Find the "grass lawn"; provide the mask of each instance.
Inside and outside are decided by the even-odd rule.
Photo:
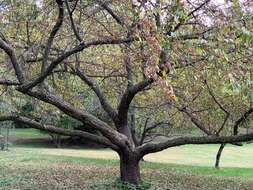
[[[119,164],[118,159],[116,154],[109,150],[73,149],[59,149],[31,147],[20,147],[12,147],[10,151],[4,152],[0,152],[0,189],[103,189],[114,190],[113,182],[119,174],[118,168]],[[187,146],[185,147],[179,147],[178,150],[181,148],[180,156],[198,149],[199,151],[203,150],[202,154],[195,155],[198,159],[202,166],[184,165],[187,163],[181,162],[180,164],[166,163],[162,159],[171,154],[177,150],[167,150],[161,153],[151,155],[145,159],[147,160],[152,159],[156,162],[145,162],[141,164],[142,174],[145,180],[153,182],[150,189],[193,190],[253,190],[253,168],[227,167],[217,170],[204,164],[209,162],[200,160],[210,158],[203,153],[210,149],[206,147]],[[250,162],[252,157],[243,158],[245,162]],[[225,164],[231,164],[234,162],[228,159]],[[187,155],[194,160],[194,153]],[[248,150],[252,149],[252,145],[248,145]],[[162,156],[159,161],[159,154]],[[167,162],[172,159],[171,157]]]
[[[47,134],[40,131],[36,129],[29,128],[21,129],[17,128],[19,129],[15,129],[15,131],[13,135],[16,137],[27,138],[39,138],[48,137],[48,135]]]
[[[213,166],[214,164],[217,151],[218,151],[219,145],[188,145],[186,146],[176,147],[168,149],[158,153],[148,155],[145,159],[152,162],[172,163],[176,164],[180,164],[200,166]],[[253,162],[251,158],[253,158],[253,144],[247,144],[241,147],[231,145],[227,145],[224,150],[221,159],[221,167],[236,167],[249,168],[253,168]]]
[[[216,153],[218,149],[219,145],[188,145],[184,146],[172,148],[156,153],[145,156],[145,160],[149,162],[162,163],[167,163],[183,165],[200,166],[206,166],[211,167],[214,165]],[[232,167],[249,168],[253,168],[253,160],[252,162],[253,155],[253,144],[248,144],[241,147],[236,147],[229,144],[224,150],[221,160],[221,167]],[[39,149],[40,154],[45,154],[59,156],[65,156],[78,157],[91,158],[112,159],[117,160],[118,158],[117,154],[110,150],[103,150],[81,149],[61,149],[43,148]]]
[[[56,189],[87,189],[116,190],[114,181],[119,175],[119,163],[117,154],[108,149],[85,149],[78,147],[61,149],[49,148],[47,144],[34,144],[30,142],[28,143],[14,144],[9,151],[0,152],[0,189],[3,190],[11,189],[15,190],[26,189],[43,189],[47,190]],[[150,190],[164,190],[162,189],[174,190],[253,190],[253,144],[249,144],[242,147],[237,147],[228,145],[223,153],[221,163],[222,168],[219,170],[213,169],[214,160],[218,145],[190,145],[172,148],[166,150],[161,152],[149,155],[145,157],[146,162],[141,162],[141,168],[143,179],[152,183]],[[17,137],[26,138],[44,138],[48,136],[33,129],[17,129],[15,133]]]

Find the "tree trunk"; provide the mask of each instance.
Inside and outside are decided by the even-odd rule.
[[[56,149],[57,148],[61,148],[61,135],[55,134],[50,134],[51,137],[54,145]]]
[[[140,183],[141,179],[140,174],[139,159],[135,156],[137,155],[131,154],[121,154],[120,157],[120,178],[122,182],[124,182],[136,185]]]
[[[226,144],[221,144],[216,156],[215,168],[219,169],[220,164],[220,160],[222,152]]]
[[[61,148],[61,137],[62,136],[58,135],[56,137],[56,148]]]

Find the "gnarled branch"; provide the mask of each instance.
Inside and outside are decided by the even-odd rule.
[[[20,86],[20,89],[22,89],[22,91],[26,91],[34,87],[44,81],[45,78],[50,75],[55,68],[64,60],[71,56],[72,55],[92,46],[102,45],[111,44],[119,44],[126,43],[135,39],[131,38],[119,39],[108,38],[104,38],[106,39],[96,40],[92,40],[84,42],[82,42],[76,47],[66,52],[62,55],[53,61],[51,63],[44,72],[40,74],[37,78],[32,81]]]
[[[95,129],[96,129],[101,132],[101,134],[107,138],[113,143],[121,147],[129,147],[128,145],[130,144],[127,139],[125,135],[121,134],[104,122],[92,115],[83,110],[81,110],[77,108],[75,108],[71,105],[60,98],[52,94],[46,92],[35,90],[24,91],[26,92],[19,91],[37,99],[55,106],[56,107],[66,114],[82,122],[83,123],[88,125]]]
[[[204,144],[219,144],[232,143],[245,142],[253,140],[253,133],[250,133],[245,135],[227,136],[215,136],[195,137],[181,137],[167,140],[167,141],[160,143],[151,143],[145,144],[138,148],[137,147],[137,152],[139,152],[141,156],[143,156],[149,153],[153,153],[161,151],[168,148],[173,147],[189,144],[193,144],[197,145]]]
[[[14,81],[6,79],[0,79],[0,85],[11,86],[16,86],[20,85],[20,82],[16,81]]]
[[[97,96],[103,108],[108,114],[111,118],[112,120],[116,121],[117,119],[117,112],[111,106],[104,95],[101,91],[99,87],[95,84],[91,78],[90,78],[84,73],[79,69],[77,68],[76,72],[75,70],[76,75],[80,77],[80,79],[84,81],[94,92]]]
[[[63,1],[59,0],[60,1],[56,1],[58,6],[59,11],[57,20],[51,32],[46,44],[43,56],[42,65],[41,71],[44,72],[47,66],[48,57],[50,53],[51,48],[55,37],[57,33],[62,25],[64,17],[64,14]]]
[[[123,118],[127,119],[127,115],[129,108],[130,105],[133,99],[136,95],[138,93],[142,91],[148,86],[154,82],[154,79],[150,78],[146,78],[146,79],[134,85],[129,88],[127,88],[122,97],[120,103],[118,107],[118,112],[119,120],[122,121],[125,119]]]
[[[19,82],[22,83],[24,82],[24,77],[20,66],[17,60],[17,58],[13,49],[8,43],[7,45],[7,42],[0,37],[0,49],[1,49],[8,55],[10,59],[16,75]]]
[[[90,140],[97,143],[105,145],[117,151],[118,147],[110,142],[107,138],[100,136],[96,135],[86,132],[78,130],[64,129],[46,125],[42,125],[42,124],[31,119],[26,117],[20,116],[3,116],[5,117],[0,117],[0,122],[3,121],[13,121],[22,123],[27,125],[33,128],[45,131],[67,136],[76,136]]]

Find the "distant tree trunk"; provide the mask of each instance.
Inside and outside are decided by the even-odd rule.
[[[55,138],[55,144],[56,148],[61,148],[61,135],[56,135]]]
[[[221,144],[216,156],[215,168],[219,169],[220,165],[220,161],[221,155],[226,144]]]
[[[120,154],[120,177],[121,181],[128,183],[135,184],[135,185],[139,184],[141,180],[140,171],[139,162],[139,158],[138,158],[132,153],[128,153],[124,154]]]
[[[0,135],[0,147],[3,152],[5,146],[4,145],[4,137]]]
[[[55,134],[50,134],[51,137],[54,145],[56,148],[61,148],[61,135]]]
[[[9,150],[9,127],[7,127],[7,131],[6,142],[6,150]]]

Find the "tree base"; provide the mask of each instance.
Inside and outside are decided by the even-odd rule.
[[[141,183],[140,169],[139,165],[139,161],[136,157],[135,155],[129,154],[123,154],[125,155],[120,155],[120,179],[123,183],[127,183],[137,185]]]

